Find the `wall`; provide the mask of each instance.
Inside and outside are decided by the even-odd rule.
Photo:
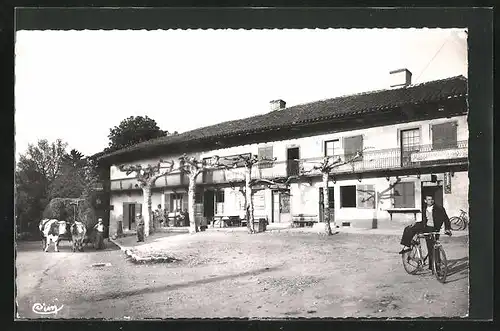
[[[143,198],[142,191],[128,192],[130,193],[122,192],[113,192],[110,199],[110,203],[113,207],[113,210],[110,211],[110,233],[112,234],[116,233],[117,227],[116,221],[123,221],[123,203],[137,203],[142,204],[142,214],[147,213],[147,206],[148,205],[144,204]],[[153,213],[157,206],[157,205],[162,203],[161,192],[154,191],[152,194],[152,207]]]
[[[277,158],[277,161],[287,161],[287,148],[292,147],[300,147],[300,158],[303,159],[323,157],[324,153],[324,142],[330,140],[339,139],[341,149],[343,148],[342,143],[342,138],[362,134],[364,147],[369,147],[375,150],[397,148],[399,143],[399,130],[414,128],[420,128],[421,144],[425,145],[432,143],[431,124],[437,124],[452,121],[456,121],[458,125],[457,130],[457,137],[458,141],[468,140],[468,131],[467,116],[450,117],[450,119],[445,118],[433,120],[418,121],[351,131],[327,134],[304,138],[238,146],[221,149],[216,149],[209,151],[192,154],[199,159],[216,155],[221,157],[247,153],[258,154],[259,147],[269,146],[273,146],[273,156]],[[125,173],[120,172],[116,166],[110,167],[111,179],[134,178],[133,174],[126,176]],[[157,163],[159,158],[144,160],[139,160],[131,164],[140,164],[144,165]],[[175,160],[177,167],[179,155],[165,156],[161,156],[165,160]]]
[[[143,199],[141,190],[136,192],[132,192],[128,193],[122,192],[112,192],[110,199],[110,204],[113,206],[113,210],[110,211],[110,224],[109,229],[110,235],[116,234],[117,228],[117,221],[123,221],[123,202],[134,203],[143,203]]]
[[[468,214],[469,210],[469,181],[468,172],[456,172],[451,178],[451,194],[444,194],[443,206],[446,210],[449,217],[458,216],[460,215],[460,209],[465,210]]]
[[[222,157],[246,153],[258,154],[259,147],[268,146],[273,146],[273,155],[279,161],[285,161],[287,157],[287,148],[300,146],[300,159],[319,158],[324,155],[324,142],[329,140],[338,139],[342,150],[342,138],[362,134],[364,147],[369,147],[376,150],[393,148],[397,148],[399,143],[399,130],[414,128],[420,128],[420,144],[431,144],[432,140],[431,124],[437,124],[450,121],[457,121],[457,140],[468,140],[467,116],[459,116],[448,119],[446,118],[429,121],[419,121],[345,132],[326,134],[304,138],[240,146],[215,150],[192,154],[196,158],[200,159],[217,155]],[[312,185],[307,183],[295,184],[291,185],[291,215],[303,214],[318,215],[319,189],[322,184],[318,181],[314,181]],[[370,209],[348,208],[340,208],[340,186],[358,184],[357,180],[328,183],[335,188],[335,213],[337,221],[347,220],[362,226],[369,226],[374,215],[374,211]],[[468,182],[467,173],[456,173],[452,180],[452,188],[453,194],[444,196],[443,203],[451,215],[459,215],[459,209],[468,206],[467,200]],[[141,192],[133,193],[132,197],[112,192],[111,202],[115,209],[110,215],[115,219],[123,214],[122,203],[135,201],[142,203]],[[261,208],[256,210],[255,217],[264,216],[272,219],[272,190],[261,191],[262,199]],[[230,189],[225,189],[225,214],[233,214],[238,213],[236,198]],[[386,210],[392,206],[390,199],[380,202],[376,215],[381,223],[389,222],[389,215]],[[415,207],[420,209],[421,193],[421,181],[427,180],[423,174],[421,179],[414,177],[402,178],[402,180],[410,180],[415,181]],[[364,179],[360,184],[374,184],[376,192],[384,190],[394,179],[389,182],[384,178]],[[406,224],[414,219],[412,214],[393,214],[393,224]],[[110,169],[110,179],[134,178],[134,174],[126,175],[113,165]],[[131,163],[144,165],[157,163],[160,157],[153,159],[141,160]],[[164,204],[159,193],[154,192],[153,197],[153,209],[160,203]],[[163,160],[176,160],[174,167],[178,166],[178,159],[180,155],[163,155]],[[273,170],[259,169],[254,166],[254,172],[264,172]],[[438,179],[443,181],[443,175],[438,173]],[[203,178],[200,174],[198,182]],[[243,172],[239,168],[236,172]]]
[[[446,118],[429,121],[419,121],[365,129],[346,132],[335,133],[297,139],[247,145],[209,151],[201,153],[201,157],[210,157],[214,155],[223,156],[228,156],[237,154],[248,153],[258,154],[258,147],[273,146],[273,153],[278,161],[287,161],[287,148],[292,147],[300,147],[300,158],[304,159],[320,157],[324,156],[324,142],[329,140],[340,139],[340,147],[342,150],[342,138],[362,134],[364,141],[363,143],[365,147],[369,147],[376,150],[383,149],[397,148],[399,143],[398,132],[403,129],[420,128],[421,132],[421,145],[432,144],[431,128],[431,124],[437,124],[450,121],[455,121],[458,123],[457,132],[457,141],[468,140],[468,125],[466,116],[458,116],[448,119]]]

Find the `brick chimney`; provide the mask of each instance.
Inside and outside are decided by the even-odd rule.
[[[275,111],[283,109],[285,109],[286,103],[286,102],[280,99],[276,100],[270,101],[270,109],[271,111]]]
[[[408,69],[404,68],[405,69],[401,69],[390,71],[390,85],[392,88],[397,87],[407,86],[411,85],[411,80],[412,74]]]

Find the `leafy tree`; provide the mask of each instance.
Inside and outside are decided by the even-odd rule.
[[[97,175],[91,165],[89,160],[81,153],[73,148],[68,154],[64,154],[61,161],[61,168],[60,173],[56,179],[50,184],[50,194],[51,198],[80,198],[85,192],[89,192],[93,189],[92,185],[95,183]]]
[[[21,155],[17,165],[15,181],[16,195],[15,205],[16,209],[16,221],[22,232],[31,231],[36,231],[37,224],[42,216],[51,217],[68,218],[73,219],[73,207],[58,211],[61,204],[55,200],[74,199],[81,200],[78,216],[86,219],[86,223],[95,221],[91,209],[95,208],[96,192],[95,187],[98,181],[96,166],[91,160],[78,151],[74,149],[67,154],[66,150],[67,144],[60,140],[50,143],[46,140],[39,140],[35,146],[30,144],[25,154]],[[47,216],[48,209],[52,216]]]
[[[15,180],[16,197],[15,201],[16,215],[16,219],[19,226],[23,229],[28,229],[31,231],[42,215],[42,213],[51,198],[50,193],[50,187],[61,173],[64,155],[67,144],[58,139],[50,144],[47,140],[43,139],[38,141],[36,145],[30,144],[26,152],[20,156],[16,167]]]
[[[107,151],[119,149],[155,138],[169,134],[168,131],[164,131],[159,128],[155,120],[152,119],[147,116],[131,116],[119,122],[120,124],[110,129],[110,134],[108,135],[109,141],[109,147],[106,149]]]

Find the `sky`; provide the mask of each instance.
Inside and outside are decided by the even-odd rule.
[[[16,157],[39,139],[54,141],[59,138],[68,143],[68,150],[75,148],[87,156],[102,151],[108,144],[108,131],[129,116],[148,116],[156,121],[162,130],[182,132],[226,121],[269,112],[269,100],[284,99],[287,107],[349,94],[389,88],[389,71],[404,68],[412,72],[412,84],[460,75],[467,77],[467,43],[465,29],[317,29],[289,30],[148,30],[18,31],[16,35],[15,56],[15,111]]]

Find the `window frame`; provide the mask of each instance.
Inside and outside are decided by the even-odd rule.
[[[408,127],[410,128],[399,129],[398,132],[398,139],[399,137],[398,143],[398,147],[403,151],[407,152],[420,150],[420,146],[422,145],[422,136],[420,127]],[[418,144],[409,145],[409,146],[414,148],[405,151],[403,141],[403,136],[404,132],[413,132],[418,132]]]
[[[346,185],[340,186],[339,190],[340,196],[340,208],[357,208],[357,185],[355,184],[353,185]],[[344,202],[343,197],[344,196],[343,191],[344,188],[349,188],[347,187],[351,188],[354,187],[354,206],[344,206]]]
[[[194,199],[195,203],[199,204],[203,203],[203,192],[197,191],[199,192],[195,192],[194,197]]]
[[[214,202],[217,203],[225,203],[225,192],[222,188],[221,190],[217,190],[215,191]],[[222,197],[222,199],[219,198]]]
[[[183,194],[181,193],[171,193],[170,196],[170,207],[173,212],[178,211],[176,210],[182,211],[183,209]],[[179,203],[176,203],[176,201],[179,201]],[[174,207],[178,207],[179,208],[174,208]]]
[[[403,209],[414,209],[416,205],[416,183],[413,181],[406,181],[402,182],[399,182],[395,184],[392,190],[393,202],[393,206],[394,208]],[[406,186],[408,185],[412,185],[413,191],[413,200],[412,198],[411,202],[410,206],[405,206],[406,198],[406,189],[403,189],[403,194],[400,196],[404,197],[404,201],[401,206],[397,206],[396,203],[397,203],[396,198],[395,192],[397,188],[398,185],[402,185]]]
[[[323,145],[324,149],[324,157],[328,157],[337,156],[341,154],[341,153],[335,152],[335,148],[333,149],[334,153],[333,155],[328,155],[327,152],[328,151],[327,147],[328,143],[331,143],[338,142],[338,150],[341,151],[342,149],[341,144],[341,140],[340,138],[336,138],[336,139],[325,140]]]
[[[261,150],[271,150],[271,157],[269,158],[273,159],[274,157],[274,146],[272,145],[268,145],[259,147],[258,148],[257,156],[259,160],[261,159]],[[257,164],[259,169],[265,169],[272,168],[274,165],[274,161],[263,161],[265,162],[260,162]],[[262,153],[263,154],[268,154],[266,153]]]

